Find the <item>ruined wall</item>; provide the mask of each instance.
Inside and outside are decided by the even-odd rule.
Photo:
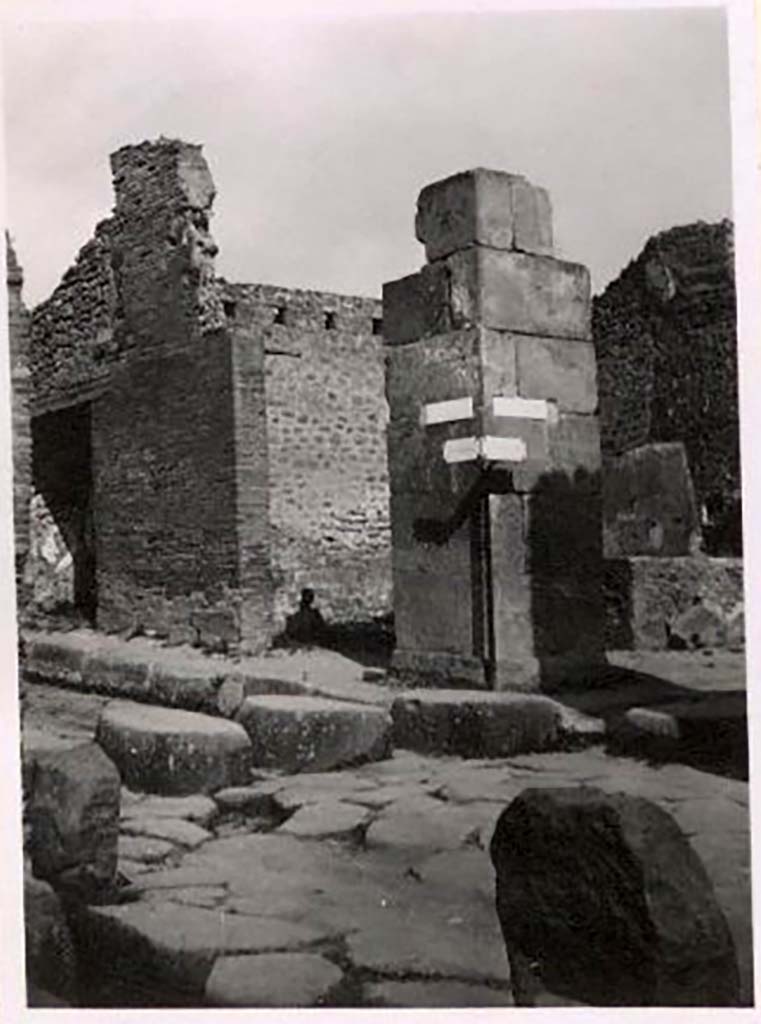
[[[279,627],[296,606],[303,586],[316,590],[317,602],[326,617],[334,621],[366,620],[390,611],[390,545],[385,427],[388,412],[383,391],[381,303],[376,300],[259,285],[226,285],[224,293],[227,312],[259,338],[265,350],[267,443],[269,451],[269,504],[276,619]]]
[[[6,233],[6,262],[12,397],[11,412],[13,475],[13,503],[16,575],[19,586],[19,599],[23,601],[23,573],[30,542],[29,535],[29,505],[31,494],[31,440],[29,406],[30,390],[28,359],[29,316],[22,299],[23,273],[8,235]]]
[[[42,428],[36,479],[68,545],[64,504],[95,524],[93,547],[94,599],[98,625],[107,629],[148,629],[177,640],[200,640],[213,646],[261,647],[268,641],[270,608],[266,514],[266,441],[257,443],[256,423],[263,435],[263,349],[229,328],[214,274],[215,245],[208,229],[215,188],[199,146],[163,139],[121,149],[111,157],[117,203],[112,218],[102,224],[49,300],[34,311],[31,349],[35,391],[35,425]],[[89,450],[69,444],[63,432],[43,429],[54,417],[71,417],[75,408],[89,417]],[[75,447],[79,452],[76,477],[91,479],[91,494],[78,487],[75,503],[60,468]],[[255,455],[237,443],[239,430],[254,442]],[[70,544],[77,579],[82,551]]]
[[[726,221],[713,225],[699,223],[669,230],[650,239],[638,258],[593,303],[593,334],[597,350],[603,451],[613,456],[649,442],[682,441],[685,446],[699,506],[706,508],[703,529],[705,549],[713,554],[737,554],[741,552],[739,437],[737,386],[736,325],[732,224]]]

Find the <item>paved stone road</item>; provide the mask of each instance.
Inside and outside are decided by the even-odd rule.
[[[218,793],[215,797],[161,798],[123,792],[120,870],[130,882],[122,905],[89,909],[84,930],[96,949],[92,1002],[114,1000],[182,1005],[280,1005],[285,992],[296,1005],[466,1006],[511,1005],[507,964],[495,911],[488,843],[496,817],[524,787],[586,784],[648,797],[672,813],[705,863],[735,937],[746,999],[751,995],[750,881],[747,783],[676,764],[655,767],[596,748],[577,752],[524,755],[497,762],[436,758],[398,751],[392,759],[345,772],[263,778],[248,789]],[[27,696],[26,728],[69,742],[90,736],[104,698],[32,685]]]

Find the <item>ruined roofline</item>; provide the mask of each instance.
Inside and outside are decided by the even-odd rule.
[[[267,302],[277,299],[293,299],[295,304],[307,306],[333,302],[339,305],[352,306],[358,309],[377,310],[379,313],[382,308],[382,298],[286,286],[257,282],[234,282],[218,276],[217,282],[226,294],[237,294],[255,301]]]
[[[592,300],[597,303],[611,291],[616,291],[618,287],[642,266],[644,260],[655,255],[666,256],[669,250],[678,249],[692,240],[698,241],[700,236],[706,238],[711,234],[718,236],[724,234],[728,264],[728,276],[733,279],[732,257],[734,242],[734,223],[729,217],[716,221],[697,220],[686,224],[675,225],[650,235],[643,241],[636,256],[632,257]]]

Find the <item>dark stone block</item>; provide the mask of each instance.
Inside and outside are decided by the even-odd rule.
[[[543,985],[552,992],[596,1006],[736,1006],[740,1004],[738,967],[731,933],[704,866],[673,819],[662,809],[645,799],[580,787],[525,791],[501,815],[491,843],[491,857],[497,874],[496,893],[497,910],[511,966],[514,993],[517,1005],[533,1005],[537,988]]]

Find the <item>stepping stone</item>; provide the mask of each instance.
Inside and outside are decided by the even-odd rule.
[[[89,742],[70,749],[39,751],[35,756],[32,770],[28,776],[27,815],[30,828],[29,846],[34,874],[51,882],[58,888],[65,884],[69,891],[77,890],[83,898],[89,898],[96,892],[107,893],[116,875],[120,805],[120,779],[116,766],[96,743]]]
[[[733,939],[702,862],[673,819],[657,805],[639,797],[606,793],[590,787],[566,787],[554,789],[527,789],[506,808],[497,825],[490,851],[496,874],[496,906],[510,963],[513,992],[517,1005],[533,1006],[536,986],[597,1006],[738,1006],[740,1001],[739,978]]]
[[[560,706],[551,699],[535,695],[512,693],[497,693],[451,689],[418,689],[401,693],[392,704],[394,745],[423,753],[450,754],[472,758],[500,758],[523,752],[547,750],[557,746],[561,738],[563,717]]]
[[[244,784],[249,781],[251,745],[244,729],[237,723],[199,713],[122,701],[113,701],[103,709],[96,730],[96,740],[117,765],[124,783],[130,788],[167,795],[185,795],[193,793],[208,793],[227,786]]]
[[[342,979],[342,972],[337,966],[319,955],[304,953],[283,953],[252,956],[225,956],[217,959],[207,982],[205,992],[205,1003],[220,1007],[255,1007],[304,1008],[326,1005],[325,1000],[329,993]]]
[[[317,697],[268,695],[246,698],[238,714],[238,719],[251,737],[253,764],[290,772],[321,772],[362,760],[379,760],[389,756],[391,749],[391,718],[383,708]]]

